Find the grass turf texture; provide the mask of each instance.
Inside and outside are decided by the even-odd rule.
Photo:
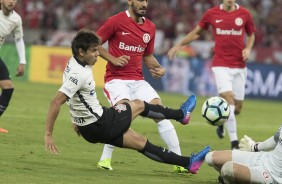
[[[96,183],[120,183],[124,184],[141,183],[161,183],[165,184],[176,183],[210,184],[217,183],[217,172],[204,163],[202,167],[197,175],[185,174],[178,175],[173,172],[173,166],[155,162],[150,160],[137,152],[133,150],[116,148],[113,155],[112,161],[113,171],[107,171],[96,168],[103,148],[103,144],[91,144],[76,135],[71,126],[67,105],[63,106],[56,123],[53,135],[55,141],[60,151],[59,155],[55,156],[45,152],[44,145],[44,138],[45,120],[49,103],[58,90],[59,86],[55,85],[36,84],[15,80],[15,91],[9,107],[5,113],[0,119],[0,126],[9,130],[9,134],[0,134],[0,183],[11,184],[22,184],[66,183],[70,184],[75,183],[91,184]],[[255,140],[260,141],[270,137],[277,129],[281,122],[281,111],[282,107],[281,102],[254,100],[246,100],[241,115],[237,117],[239,138],[246,134]],[[175,121],[172,121],[178,134],[183,155],[189,155],[193,152],[198,151],[207,145],[210,145],[212,150],[225,149],[229,149],[230,145],[228,136],[219,141],[215,132],[216,128],[207,124],[201,116],[201,108],[202,104],[206,98],[202,97],[198,97],[197,105],[192,115],[190,124],[185,126]],[[150,120],[139,117],[133,123],[132,128],[149,139],[153,143],[157,145],[165,146],[158,133],[156,125]],[[185,96],[172,94],[160,93],[163,102],[166,106],[177,108],[186,98]],[[102,93],[102,89],[97,89],[97,93],[101,103],[109,106]]]

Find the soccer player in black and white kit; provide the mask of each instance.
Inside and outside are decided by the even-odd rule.
[[[23,76],[25,71],[25,66],[26,62],[25,55],[25,47],[23,39],[23,35],[22,20],[20,16],[14,11],[14,7],[16,6],[17,0],[1,0],[0,20],[0,49],[4,42],[6,36],[12,33],[15,39],[15,42],[19,58],[19,63],[16,76]],[[9,72],[4,62],[0,57],[0,85],[2,92],[0,98],[0,117],[4,112],[9,104],[14,88],[13,84],[9,76]],[[8,131],[0,127],[0,132],[7,133]]]
[[[155,146],[145,138],[129,128],[133,119],[139,115],[150,118],[155,118],[160,119],[164,118],[173,119],[180,121],[184,121],[186,113],[189,111],[191,104],[186,101],[179,109],[175,110],[159,105],[153,105],[137,99],[119,104],[108,108],[100,105],[95,89],[95,81],[93,80],[92,67],[96,62],[99,54],[97,49],[101,42],[98,36],[93,32],[87,29],[84,29],[79,31],[72,41],[72,50],[73,56],[69,61],[65,69],[63,79],[63,83],[58,92],[53,99],[50,104],[46,121],[45,136],[45,149],[56,155],[59,151],[54,143],[52,136],[53,128],[61,107],[65,102],[68,104],[73,123],[76,131],[87,141],[91,143],[104,143],[113,145],[118,147],[136,150],[153,160],[164,163],[182,166],[188,170],[191,174],[196,174],[202,164],[206,154],[210,151],[209,145],[197,154],[193,154],[189,157],[180,156],[164,148]]]

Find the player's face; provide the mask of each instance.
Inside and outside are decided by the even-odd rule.
[[[134,14],[138,17],[142,17],[146,14],[146,10],[148,5],[148,0],[131,0],[131,6]]]
[[[236,1],[237,0],[223,0],[223,2],[224,6],[229,8],[233,7]]]
[[[83,55],[82,57],[84,58],[82,60],[85,64],[90,65],[94,65],[96,63],[97,59],[97,58],[99,55],[99,53],[97,49],[97,45],[96,47],[91,47],[86,51],[82,51]]]
[[[16,5],[17,1],[18,0],[1,0],[0,3],[1,1],[1,6],[3,11],[6,12],[12,11]]]

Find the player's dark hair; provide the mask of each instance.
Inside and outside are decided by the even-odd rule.
[[[85,28],[86,29],[81,29],[76,35],[72,41],[71,44],[72,52],[74,56],[77,56],[79,52],[79,49],[86,51],[91,47],[95,47],[101,44],[101,40],[100,39],[96,34],[95,32]]]

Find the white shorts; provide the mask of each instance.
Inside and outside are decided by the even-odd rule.
[[[263,162],[263,160],[270,156],[272,154],[268,152],[248,152],[236,150],[233,150],[232,153],[232,161],[236,163],[238,163],[244,165],[249,168],[251,175],[251,183],[266,184],[278,184],[273,178],[269,172],[269,171],[265,169]]]
[[[112,106],[116,104],[119,100],[126,99],[130,100],[139,99],[145,101],[149,103],[152,100],[157,98],[158,99],[160,98],[156,91],[153,88],[149,83],[144,80],[125,80],[115,79],[105,83],[104,92],[104,94],[108,100],[108,101],[111,105]]]
[[[212,67],[212,71],[214,75],[216,83],[218,94],[229,91],[233,91],[234,95],[234,98],[237,100],[244,100],[245,92],[245,86],[247,74],[247,68],[237,68],[219,67]]]

